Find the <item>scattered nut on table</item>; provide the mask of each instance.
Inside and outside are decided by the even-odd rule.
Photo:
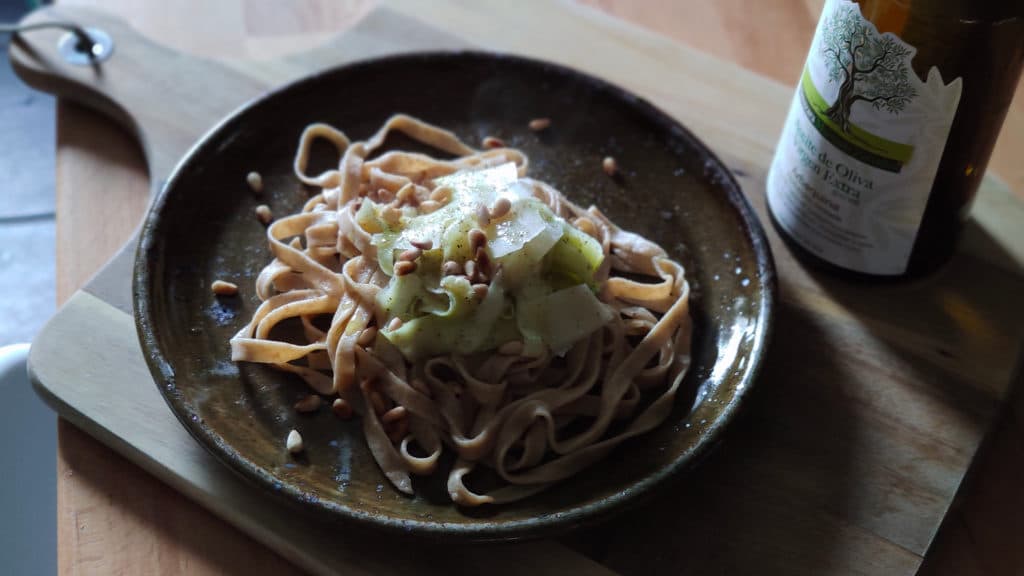
[[[535,118],[529,122],[528,126],[530,130],[535,132],[544,130],[548,128],[551,124],[551,120],[548,118]]]
[[[247,174],[246,179],[247,183],[252,191],[257,194],[262,193],[263,189],[263,182],[262,177],[257,171],[252,171]]]
[[[484,148],[492,149],[505,147],[504,141],[496,137],[492,136],[488,136],[483,139],[482,143]]]
[[[265,204],[261,204],[255,208],[255,214],[257,218],[262,224],[266,225],[270,223],[273,219],[272,210]]]
[[[319,409],[322,403],[320,396],[316,394],[310,394],[297,401],[294,406],[295,410],[301,413],[308,413],[313,412]]]
[[[333,401],[331,408],[333,413],[340,418],[344,420],[350,419],[353,415],[353,410],[350,404],[343,399],[338,398]]]
[[[225,296],[236,295],[238,292],[238,286],[234,283],[221,280],[215,280],[211,285],[211,289],[214,294],[220,296]]]
[[[602,168],[608,176],[613,176],[617,175],[619,170],[617,162],[614,157],[608,156],[603,159],[602,164]]]
[[[304,449],[303,439],[298,431],[294,429],[292,429],[287,436],[286,445],[288,451],[293,454],[301,453]]]

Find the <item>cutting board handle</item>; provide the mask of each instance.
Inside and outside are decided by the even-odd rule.
[[[23,80],[34,88],[87,105],[109,116],[133,133],[139,139],[147,160],[154,194],[158,191],[176,163],[199,136],[243,102],[265,90],[267,84],[220,63],[181,53],[146,39],[124,21],[107,13],[74,6],[43,7],[26,16],[21,24],[59,20],[101,30],[111,37],[114,49],[108,59],[88,65],[70,63],[59,51],[59,42],[69,32],[55,29],[38,30],[15,36],[11,41],[10,58],[14,69]]]
[[[136,136],[142,145],[151,177],[151,193],[159,192],[176,163],[180,160],[197,139],[238,107],[275,85],[279,85],[303,75],[355,60],[408,51],[466,48],[465,42],[384,7],[376,7],[354,27],[316,47],[275,61],[214,61],[186,54],[148,40],[126,22],[106,12],[81,7],[60,5],[38,9],[23,18],[22,25],[57,20],[104,31],[114,43],[110,58],[91,65],[70,64],[59,51],[59,43],[68,32],[61,30],[37,30],[14,37],[9,54],[14,69],[25,82],[37,89],[90,106],[114,119]]]

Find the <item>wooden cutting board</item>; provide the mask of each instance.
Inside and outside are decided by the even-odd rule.
[[[913,573],[1004,396],[1022,334],[1022,305],[1008,296],[1024,289],[1020,268],[1024,243],[1018,228],[1024,209],[1006,190],[990,183],[980,196],[961,252],[941,274],[921,283],[888,287],[852,286],[803,271],[769,229],[779,267],[782,296],[776,342],[769,355],[759,397],[710,463],[679,483],[678,498],[663,499],[602,530],[604,566],[632,573],[686,569],[694,573]],[[115,57],[97,71],[62,66],[52,50],[58,35],[38,33],[12,55],[21,75],[35,85],[90,102],[138,131],[157,187],[186,148],[221,116],[267,87],[332,64],[394,51],[475,45],[547,58],[598,74],[646,96],[692,128],[733,168],[762,216],[763,176],[792,90],[725,63],[589,12],[553,3],[542,20],[496,2],[482,10],[451,3],[397,2],[323,48],[282,61],[214,63],[184,56],[144,40],[118,22],[97,14],[61,8],[64,16],[105,29],[118,40]],[[129,301],[130,246],[60,311],[38,338],[30,360],[37,389],[67,418],[181,491],[307,569],[325,573],[339,568],[370,573],[413,570],[427,564],[448,569],[443,549],[411,546],[401,557],[362,536],[299,521],[240,482],[205,453],[176,422],[153,387],[136,342]],[[557,543],[544,542],[510,547],[461,547],[457,553],[465,571],[594,571],[603,567]]]

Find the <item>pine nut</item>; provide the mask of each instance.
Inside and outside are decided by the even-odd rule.
[[[444,187],[439,187],[431,192],[430,196],[430,200],[437,202],[441,204],[447,203],[451,198],[452,193],[450,188]]]
[[[402,419],[406,417],[407,413],[407,409],[403,406],[396,406],[385,412],[381,417],[381,420],[383,424],[387,425]]]
[[[256,194],[260,194],[263,190],[263,182],[262,177],[259,173],[255,171],[250,171],[246,176],[246,180],[248,185],[252,191]]]
[[[404,276],[413,273],[417,270],[417,265],[415,262],[402,260],[394,263],[394,274],[397,276]]]
[[[407,204],[415,206],[418,202],[418,198],[416,196],[415,186],[410,184],[401,188],[398,192],[397,199],[400,204]]]
[[[477,221],[481,228],[487,227],[490,223],[490,213],[486,206],[481,204],[477,206],[476,213],[476,217]]]
[[[477,276],[477,266],[475,262],[471,260],[465,261],[464,268],[465,274],[470,282],[474,282]]]
[[[410,243],[415,247],[423,251],[430,251],[433,247],[433,242],[429,238],[424,240],[411,240]]]
[[[219,280],[215,280],[211,285],[211,289],[214,294],[220,296],[227,296],[236,295],[238,292],[238,286],[235,284],[230,282]]]
[[[268,205],[262,204],[255,208],[255,214],[257,218],[262,224],[267,225],[272,221],[273,217],[272,213]]]
[[[487,295],[489,288],[488,284],[478,283],[472,285],[472,289],[475,296],[480,299],[484,299]]]
[[[400,329],[403,324],[403,322],[399,317],[395,317],[388,323],[387,328],[388,331],[394,331]]]
[[[548,118],[535,118],[529,122],[528,126],[531,131],[541,131],[547,128],[551,125],[551,120]]]
[[[288,451],[293,454],[301,453],[304,449],[303,439],[297,430],[292,429],[287,436],[286,445]]]
[[[353,414],[353,410],[350,404],[343,399],[338,398],[333,401],[331,408],[333,413],[340,418],[344,420],[350,419]]]
[[[572,222],[575,227],[586,234],[596,238],[597,236],[597,229],[593,221],[585,217],[579,217]]]
[[[441,204],[435,201],[430,200],[426,200],[419,204],[419,212],[422,214],[429,214],[434,212],[441,207]]]
[[[389,226],[395,226],[400,223],[401,215],[401,211],[390,205],[383,209],[381,216]]]
[[[502,197],[497,199],[489,211],[490,219],[500,219],[507,215],[511,209],[511,202],[507,197]]]
[[[398,260],[406,262],[413,262],[418,259],[422,256],[422,250],[414,247],[414,248],[406,250],[400,253]]]
[[[471,251],[475,253],[477,249],[484,246],[487,241],[487,235],[481,230],[474,228],[469,231],[467,235]]]
[[[458,262],[449,260],[445,262],[442,266],[442,272],[444,276],[458,275],[463,273],[463,268]]]
[[[301,413],[306,413],[313,412],[319,409],[322,403],[322,399],[317,394],[311,394],[304,397],[294,404],[295,410]]]
[[[361,331],[361,332],[357,339],[357,344],[364,348],[371,346],[375,342],[378,331],[377,327],[371,326]]]
[[[602,164],[602,168],[608,176],[613,176],[617,175],[619,170],[618,165],[616,161],[613,157],[609,156],[603,159]]]

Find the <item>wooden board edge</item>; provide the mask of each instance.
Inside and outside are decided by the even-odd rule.
[[[270,499],[257,487],[251,486],[205,451],[176,420],[157,393],[141,358],[131,315],[86,292],[78,291],[45,327],[30,351],[28,362],[30,380],[37,394],[55,411],[70,422],[171,487],[299,566],[316,574],[334,574],[338,566],[345,565],[355,574],[402,573],[415,568],[436,545],[424,550],[412,545],[409,556],[365,555],[361,553],[373,547],[375,534],[347,534],[344,546],[336,536],[341,526],[324,524],[293,511],[286,503]],[[94,340],[79,348],[88,354],[106,346],[135,346],[141,366],[130,367],[122,372],[121,377],[142,379],[145,375],[145,382],[120,382],[120,386],[144,385],[158,407],[149,407],[164,412],[165,426],[172,426],[149,449],[159,453],[161,447],[178,459],[176,469],[166,460],[137,445],[113,428],[109,419],[115,417],[98,412],[86,413],[67,397],[83,392],[81,382],[87,378],[101,379],[109,385],[113,371],[96,372],[83,369],[74,356],[66,354],[62,344],[78,331],[89,330],[101,323],[108,323],[108,334],[118,340],[106,342]],[[557,574],[567,571],[610,575],[615,572],[553,540],[505,544],[502,549],[492,546],[459,546],[464,570],[495,572],[495,562],[522,566],[523,558],[538,559],[528,561],[531,572]],[[124,409],[141,408],[137,406],[117,406],[117,401],[127,399],[114,397],[99,400],[97,405],[123,418]],[[56,374],[63,370],[66,374],[79,374],[78,383],[62,379]],[[182,470],[192,466],[197,476],[189,479]],[[116,385],[109,392],[118,395]],[[153,416],[142,416],[149,422]],[[134,430],[141,435],[146,431]]]

